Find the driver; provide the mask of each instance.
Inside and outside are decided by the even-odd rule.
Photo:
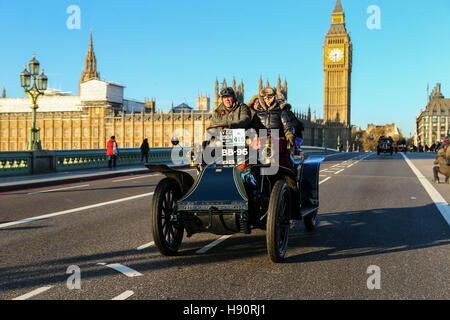
[[[229,87],[222,90],[220,94],[222,98],[222,102],[213,112],[211,121],[210,125],[213,126],[223,125],[224,127],[232,129],[246,129],[249,127],[251,120],[251,114],[249,109],[247,105],[238,101],[235,94],[233,88]]]

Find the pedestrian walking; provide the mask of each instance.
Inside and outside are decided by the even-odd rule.
[[[108,164],[108,168],[110,168],[111,169],[116,167],[117,158],[119,153],[118,150],[118,146],[116,141],[115,140],[115,136],[111,136],[110,140],[107,143],[107,150]]]
[[[148,140],[146,137],[143,141],[143,142],[140,147],[141,153],[141,161],[142,163],[145,157],[145,163],[148,163],[149,153],[149,147]]]

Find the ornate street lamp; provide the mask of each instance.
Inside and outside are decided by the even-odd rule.
[[[21,85],[23,87],[26,94],[29,95],[32,100],[32,125],[29,132],[27,147],[28,150],[41,150],[40,132],[40,128],[36,128],[36,112],[38,108],[37,99],[42,95],[44,95],[44,92],[47,88],[48,78],[44,74],[43,68],[40,76],[39,73],[39,68],[40,66],[39,61],[36,60],[35,54],[33,54],[33,59],[28,63],[29,67],[29,72],[26,65],[22,73],[20,73]],[[31,78],[33,79],[33,83],[31,85]]]

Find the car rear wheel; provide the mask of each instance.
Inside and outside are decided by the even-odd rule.
[[[287,249],[289,229],[290,227],[290,218],[289,214],[291,210],[291,193],[287,182],[283,180],[278,180],[275,184],[272,190],[269,203],[267,219],[267,228],[266,239],[268,254],[271,260],[276,263],[283,261]]]
[[[176,202],[181,196],[181,191],[178,184],[174,179],[166,178],[159,182],[154,193],[151,211],[151,216],[152,232],[155,245],[162,254],[167,256],[171,256],[176,254],[181,244],[184,232],[184,228],[179,221],[176,220],[176,214],[175,210],[176,206]]]

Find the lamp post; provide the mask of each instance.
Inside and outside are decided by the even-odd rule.
[[[33,54],[33,59],[28,63],[29,67],[29,71],[28,72],[26,63],[22,73],[20,73],[21,85],[27,95],[29,95],[32,100],[32,125],[30,129],[28,138],[27,147],[28,150],[41,150],[40,132],[40,128],[36,128],[36,112],[38,108],[37,99],[42,95],[44,95],[44,91],[47,89],[47,85],[48,79],[44,74],[43,68],[40,76],[39,73],[39,68],[40,64],[36,59],[35,54]],[[33,79],[33,83],[31,85],[31,79]]]

